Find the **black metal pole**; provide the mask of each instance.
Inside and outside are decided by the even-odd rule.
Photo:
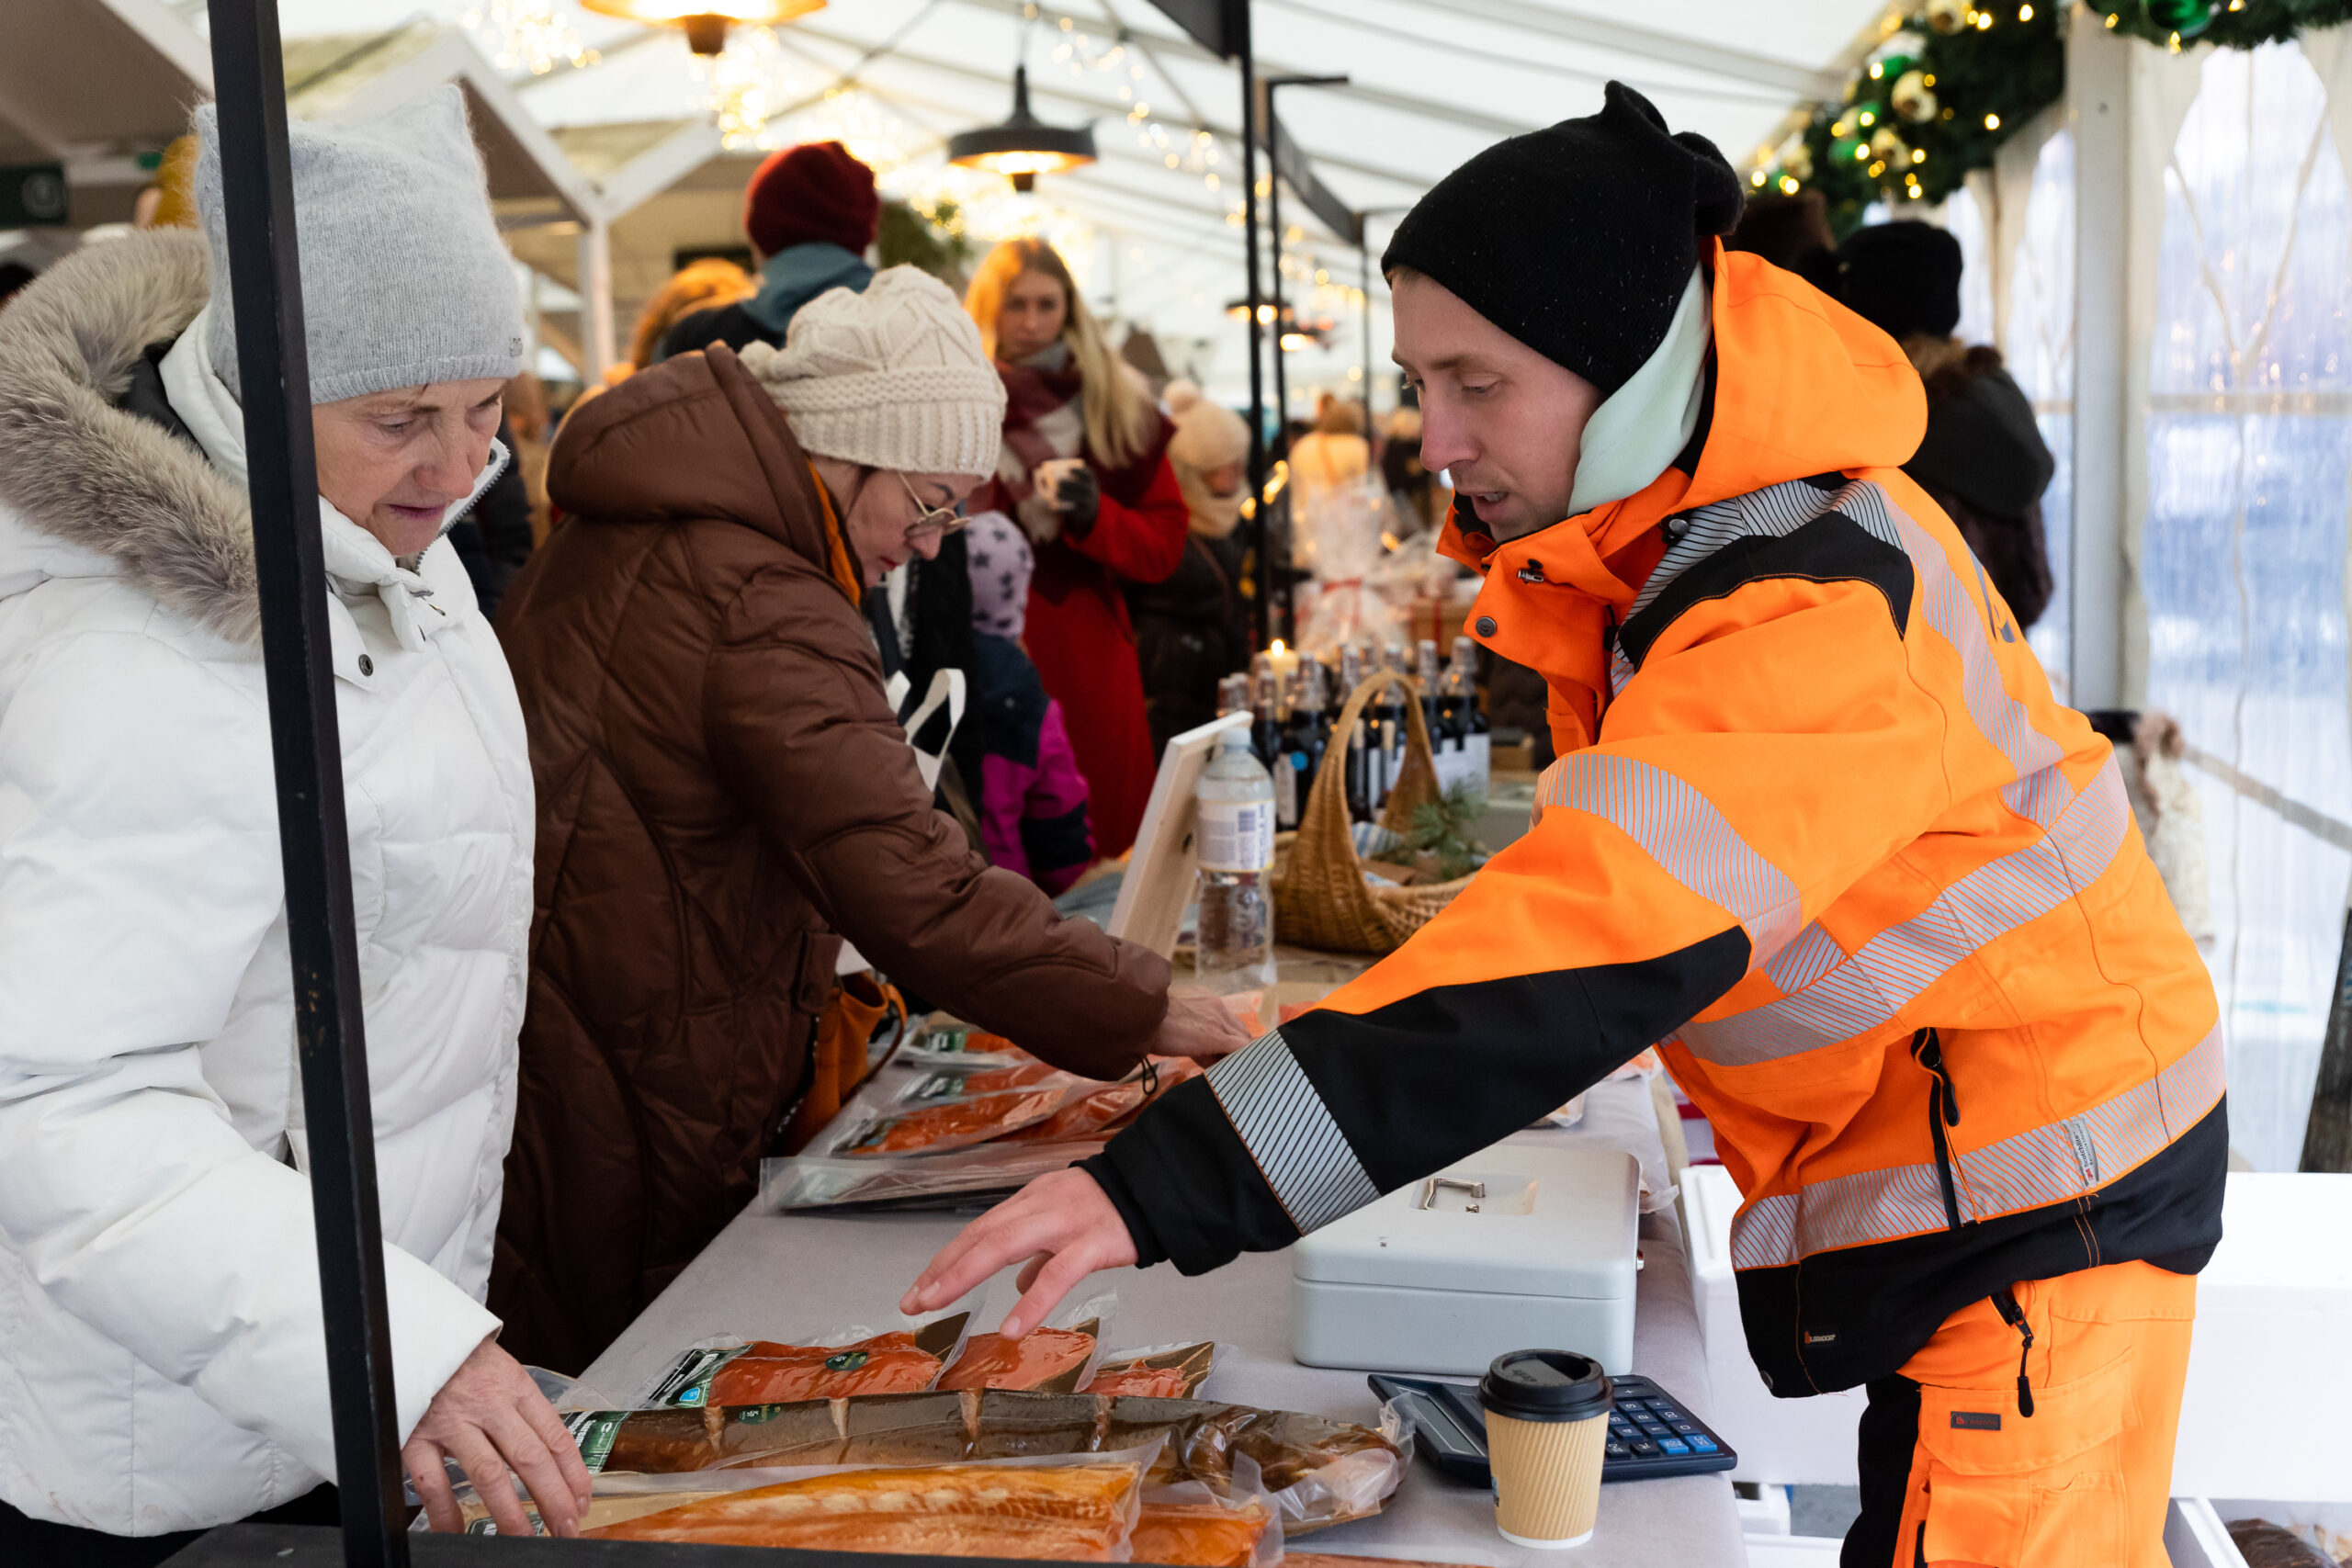
[[[1255,646],[1263,649],[1271,640],[1273,586],[1279,570],[1270,549],[1270,521],[1265,495],[1268,464],[1264,431],[1264,395],[1261,345],[1261,295],[1258,254],[1257,173],[1257,98],[1250,0],[1230,0],[1230,36],[1239,65],[1242,121],[1247,333],[1250,359],[1250,410],[1249,468],[1252,518],[1250,537],[1255,564],[1252,614]]]
[[[232,290],[235,314],[266,677],[272,735],[294,998],[345,1555],[349,1568],[403,1568],[407,1562],[392,1368],[349,863],[339,728],[332,666],[280,39],[275,0],[210,0],[209,19]]]
[[[1283,267],[1284,236],[1282,225],[1280,194],[1283,182],[1278,160],[1269,152],[1268,231],[1271,260],[1272,354],[1273,397],[1276,416],[1273,458],[1286,461],[1291,446],[1288,413],[1285,335],[1286,324]],[[1275,83],[1269,81],[1265,87],[1265,132],[1270,150],[1276,141]]]

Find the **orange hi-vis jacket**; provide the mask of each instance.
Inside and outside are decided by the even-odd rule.
[[[1925,426],[1922,386],[1893,341],[1788,273],[1719,248],[1713,258],[1713,403],[1683,459],[1639,494],[1505,544],[1453,527],[1447,546],[1486,574],[1470,627],[1487,647],[1547,676],[1561,760],[1540,779],[1537,821],[1404,947],[1306,1014],[1170,1094],[1088,1166],[1121,1209],[1143,1255],[1194,1272],[1297,1235],[1525,1126],[1657,1042],[1747,1196],[1732,1236],[1750,1350],[1778,1393],[1804,1395],[1893,1373],[1953,1311],[2015,1283],[2132,1259],[2194,1273],[2217,1242],[2227,1135],[2216,998],[2134,829],[2109,745],[2052,696],[2041,668],[1951,522],[1900,470]]]

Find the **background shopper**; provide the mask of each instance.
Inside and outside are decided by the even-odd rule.
[[[1236,532],[1247,490],[1248,427],[1238,415],[1204,397],[1196,384],[1182,379],[1169,385],[1164,398],[1175,426],[1167,455],[1187,510],[1189,528],[1179,567],[1159,583],[1128,585],[1126,598],[1136,630],[1138,661],[1147,698],[1153,756],[1159,756],[1170,737],[1216,717],[1216,682],[1248,666],[1250,649],[1240,594],[1244,550]]]
[[[1123,855],[1134,842],[1156,768],[1134,633],[1123,591],[1125,584],[1159,582],[1177,569],[1188,533],[1187,509],[1165,455],[1170,430],[1139,378],[1114,355],[1061,256],[1044,241],[1018,240],[999,244],[981,264],[965,300],[1008,392],[1001,451],[978,505],[1012,514],[1036,547],[1026,643],[1050,693],[1062,705],[1089,787],[1098,851],[1108,857]]]
[[[1899,342],[1928,393],[1928,432],[1904,468],[1952,519],[2023,630],[2037,623],[2054,592],[2040,500],[2056,469],[2029,400],[2006,369],[2001,351],[1989,344],[1966,345],[1951,335],[1960,320],[1962,254],[1956,237],[1919,220],[1903,220],[1857,230],[1838,251],[1837,293],[1842,302]]]
[[[755,291],[747,297],[686,315],[664,337],[657,360],[720,343],[738,352],[755,341],[781,346],[795,313],[809,300],[834,288],[863,288],[875,274],[865,256],[874,243],[880,208],[873,171],[835,141],[800,144],[776,152],[763,161],[746,186],[741,227],[759,267]]]
[[[550,486],[570,517],[518,582],[502,628],[521,689],[540,803],[538,887],[520,1101],[492,1298],[512,1345],[537,1363],[578,1372],[741,1211],[797,1098],[844,939],[893,981],[1087,1077],[1120,1077],[1149,1050],[1213,1055],[1247,1041],[1216,1004],[1170,1003],[1166,961],[1057,912],[1022,875],[989,868],[933,800],[883,691],[881,664],[857,601],[866,588],[962,525],[956,503],[996,465],[1004,391],[950,291],[904,266],[808,303],[782,351],[756,344],[740,358],[722,345],[665,361],[574,412],[557,439]]]
[[[1048,695],[1022,643],[1034,558],[1028,539],[1004,513],[989,512],[974,516],[967,536],[976,656],[979,673],[969,718],[983,750],[979,805],[984,851],[993,864],[1025,874],[1050,896],[1066,891],[1094,859],[1085,780],[1078,769],[1060,705]]]

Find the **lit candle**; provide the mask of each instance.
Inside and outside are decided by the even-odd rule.
[[[1268,651],[1269,667],[1272,673],[1285,680],[1295,674],[1300,661],[1299,654],[1286,647],[1282,639],[1273,639]]]

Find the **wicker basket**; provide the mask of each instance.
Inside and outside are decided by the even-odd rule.
[[[1470,883],[1468,877],[1430,886],[1376,886],[1368,882],[1351,842],[1345,776],[1346,738],[1370,702],[1391,684],[1407,693],[1408,731],[1403,769],[1388,798],[1383,823],[1393,830],[1405,831],[1419,806],[1438,796],[1434,760],[1416,683],[1391,671],[1366,679],[1348,695],[1310,792],[1297,832],[1280,839],[1272,878],[1276,931],[1283,943],[1332,951],[1385,955],[1440,912]]]

